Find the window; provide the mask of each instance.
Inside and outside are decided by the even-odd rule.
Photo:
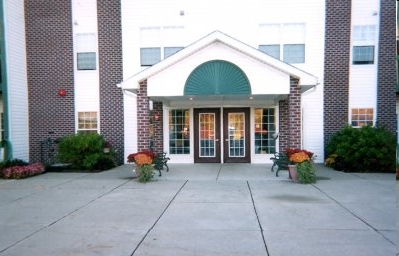
[[[261,50],[263,52],[268,54],[277,59],[280,59],[280,45],[259,45],[259,50]]]
[[[166,58],[181,50],[182,49],[184,48],[182,47],[165,47],[164,50],[164,58]]]
[[[275,108],[256,108],[254,118],[255,129],[253,137],[255,141],[254,146],[255,144],[255,154],[271,154],[276,152],[276,145],[275,140],[273,136],[276,132],[276,125]]]
[[[352,63],[356,65],[374,64],[375,40],[375,35],[376,33],[374,25],[368,25],[364,26],[354,26],[353,31],[353,42]]]
[[[353,64],[373,64],[374,62],[374,46],[354,46],[353,49]]]
[[[84,53],[77,53],[77,69],[80,70],[96,70],[96,53],[94,52],[86,52]]]
[[[97,132],[98,127],[97,124],[97,112],[78,112],[78,131],[81,132]]]
[[[259,29],[259,39],[261,40],[262,44],[259,45],[259,50],[285,62],[293,64],[298,63],[305,63],[305,55],[306,27],[304,23],[283,23],[281,24],[260,24]]]
[[[305,45],[303,44],[285,44],[283,47],[283,53],[284,59],[283,57],[284,62],[291,63],[304,63],[305,61]]]
[[[355,127],[361,127],[366,125],[370,125],[373,126],[374,122],[373,123],[374,117],[373,108],[353,108],[352,110],[351,121],[351,125]]]
[[[96,70],[96,60],[97,44],[96,35],[93,33],[78,33],[80,34],[76,34],[76,44],[77,60],[76,58],[77,66],[77,70]]]
[[[184,26],[149,26],[147,27],[140,27],[140,60],[141,66],[151,66],[181,50],[184,47],[176,47],[173,45],[181,45],[182,42],[184,42]]]
[[[176,109],[169,111],[169,154],[190,154],[190,126],[189,122],[190,118],[188,109]]]
[[[151,66],[157,63],[161,60],[161,48],[157,47],[152,47],[150,48],[141,48],[140,51],[141,66]]]

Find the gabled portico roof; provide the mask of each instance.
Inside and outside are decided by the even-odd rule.
[[[137,73],[118,84],[118,87],[124,90],[137,90],[139,82],[150,79],[170,68],[185,60],[213,45],[220,45],[226,48],[234,51],[258,63],[260,63],[270,68],[283,75],[287,75],[290,77],[298,78],[302,91],[315,86],[319,83],[316,77],[305,71],[279,60],[265,53],[219,31],[215,31],[202,38],[169,57],[150,67]]]

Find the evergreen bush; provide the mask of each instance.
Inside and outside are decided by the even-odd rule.
[[[334,134],[326,146],[326,154],[327,158],[325,164],[332,167],[337,170],[356,172],[393,172],[395,169],[396,161],[394,161],[396,152],[396,137],[385,128],[377,128],[369,126],[365,126],[361,128],[354,128],[350,126],[346,126],[340,131]]]
[[[85,170],[104,170],[109,169],[116,166],[116,163],[114,159],[115,155],[113,149],[108,153],[104,153],[104,146],[107,143],[102,136],[96,133],[79,133],[61,138],[58,146],[58,159],[60,162],[73,164],[72,165],[73,168]]]

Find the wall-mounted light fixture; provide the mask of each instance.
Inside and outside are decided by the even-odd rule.
[[[157,121],[160,119],[160,116],[158,112],[155,112],[154,115],[154,120]]]

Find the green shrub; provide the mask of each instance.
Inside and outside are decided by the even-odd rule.
[[[395,169],[395,163],[396,140],[394,135],[384,128],[376,128],[369,126],[365,126],[361,128],[354,128],[350,126],[346,126],[345,128],[333,135],[331,139],[326,146],[326,155],[329,157],[325,160],[326,165],[330,166],[337,170],[357,172],[393,172]]]
[[[77,133],[77,134],[61,138],[61,139],[58,145],[58,160],[61,162],[68,163],[72,164],[73,168],[85,170],[90,170],[99,169],[103,170],[111,168],[116,166],[115,162],[113,159],[114,155],[113,152],[107,153],[103,153],[103,148],[106,143],[102,136],[95,133]]]

